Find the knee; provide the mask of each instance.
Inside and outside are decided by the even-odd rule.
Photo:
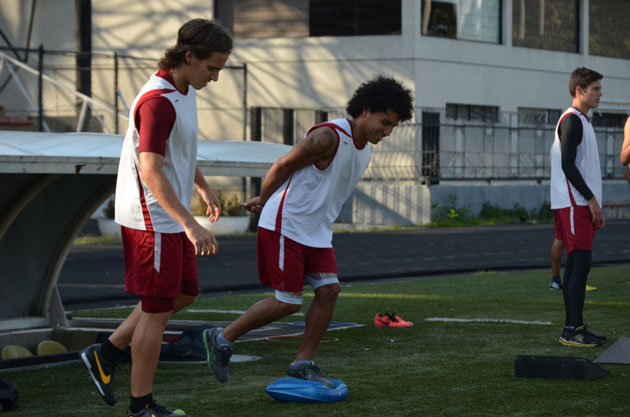
[[[340,284],[336,283],[335,284],[325,285],[317,289],[316,293],[316,297],[321,301],[331,303],[329,302],[335,303],[341,290]]]
[[[175,313],[191,305],[196,301],[197,297],[197,296],[182,295],[180,294],[175,300],[174,310],[173,312]]]
[[[181,307],[186,307],[191,305],[197,300],[197,296],[180,295]]]
[[[301,308],[301,304],[295,304],[289,303],[275,299],[274,299],[276,303],[276,308],[283,314],[281,315],[287,316],[298,312]]]
[[[301,304],[286,304],[285,302],[285,310],[288,316],[289,315],[294,314],[300,311],[301,307]]]

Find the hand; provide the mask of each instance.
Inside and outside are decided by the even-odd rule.
[[[207,205],[207,209],[205,213],[211,223],[216,222],[219,218],[221,214],[221,205],[219,200],[216,196],[211,190],[205,191],[199,191],[200,195],[204,201]]]
[[[588,202],[589,206],[592,216],[592,224],[598,229],[604,228],[605,222],[602,209],[599,203],[594,196]]]
[[[191,228],[185,227],[185,231],[186,235],[195,248],[195,255],[208,256],[216,254],[218,250],[218,244],[213,234],[195,221]]]
[[[241,203],[241,206],[247,210],[251,212],[256,214],[260,214],[264,205],[260,196],[257,196],[245,203]]]

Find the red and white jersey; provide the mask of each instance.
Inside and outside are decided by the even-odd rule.
[[[314,126],[307,133],[318,127],[325,126],[331,127],[339,139],[337,149],[329,165],[324,169],[320,169],[314,164],[305,167],[293,173],[289,179],[276,190],[266,203],[260,216],[259,227],[274,231],[306,246],[322,248],[332,247],[332,225],[338,216],[344,203],[350,195],[369,164],[371,153],[369,146],[357,147],[354,142],[350,122],[346,119],[338,119]]]
[[[164,233],[178,233],[184,230],[163,208],[142,180],[139,159],[140,147],[138,130],[135,124],[138,108],[148,100],[158,97],[168,99],[173,106],[175,119],[165,145],[162,143],[160,151],[150,151],[162,153],[165,159],[162,169],[181,204],[188,208],[191,202],[196,164],[198,131],[197,116],[196,93],[193,87],[189,86],[186,94],[178,91],[169,72],[157,71],[143,87],[135,99],[130,109],[129,126],[123,144],[118,172],[115,201],[115,218],[116,222],[129,228]]]
[[[582,123],[583,132],[582,139],[577,148],[575,164],[586,184],[596,198],[600,205],[602,204],[602,187],[600,163],[596,138],[594,130],[588,118],[575,108],[571,107],[563,113],[558,122],[555,132],[555,139],[552,145],[550,156],[551,168],[551,209],[557,209],[575,206],[588,206],[588,202],[567,179],[562,169],[561,145],[558,130],[563,119],[570,114],[578,115]]]

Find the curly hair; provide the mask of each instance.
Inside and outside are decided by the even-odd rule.
[[[199,59],[205,59],[211,56],[213,52],[226,53],[230,53],[232,49],[232,39],[226,30],[217,21],[198,18],[187,22],[179,29],[177,41],[176,45],[166,50],[165,54],[158,63],[159,69],[168,70],[175,68],[184,62],[186,53],[190,51]]]
[[[357,89],[348,103],[346,109],[347,113],[354,118],[359,116],[365,108],[373,113],[390,110],[394,112],[398,115],[401,122],[406,121],[411,119],[413,112],[413,104],[414,98],[410,90],[405,88],[402,84],[393,78],[389,78],[381,76],[376,76],[372,80],[362,83]]]
[[[569,90],[572,97],[575,97],[576,93],[576,89],[579,85],[582,89],[586,89],[590,84],[599,80],[603,79],[603,75],[596,71],[583,67],[579,67],[574,70],[571,74],[569,82]]]

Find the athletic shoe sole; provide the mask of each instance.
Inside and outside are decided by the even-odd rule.
[[[562,345],[572,347],[577,347],[588,348],[597,347],[601,345],[601,343],[592,343],[588,344],[576,342],[568,340],[565,339],[561,337],[559,341]]]

